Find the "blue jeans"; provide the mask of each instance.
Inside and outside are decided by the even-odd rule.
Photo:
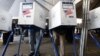
[[[37,30],[33,28],[34,29],[29,30],[29,40],[31,51],[32,52],[36,51],[35,50],[36,43],[37,41],[36,40],[38,39],[39,33],[39,29]]]

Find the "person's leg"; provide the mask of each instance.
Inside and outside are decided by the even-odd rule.
[[[40,36],[40,30],[36,32],[36,37],[35,35],[36,40],[36,44],[35,48],[37,48],[37,43],[38,45],[40,41],[40,44],[38,48],[39,48],[40,48],[41,42],[43,40],[39,40],[41,39],[39,38],[43,36]],[[39,49],[37,49],[37,56],[40,56],[40,52]],[[36,50],[35,49],[35,51],[36,51]]]
[[[9,32],[3,33],[3,45],[5,45],[7,43],[9,36],[11,37],[10,42],[13,42],[13,36],[14,35],[10,36],[11,32],[10,30]]]
[[[66,38],[68,42],[69,43],[73,43],[73,36],[75,28],[74,26],[72,27],[68,27],[66,33]]]
[[[3,33],[3,45],[5,45],[7,41],[8,37],[7,38],[7,33]]]
[[[64,41],[65,43],[64,38],[66,36],[62,35],[59,35],[60,47],[59,51],[60,49],[60,56],[65,56],[65,46]]]
[[[27,31],[30,31],[28,32],[29,36],[29,40],[30,46],[31,51],[30,56],[34,54],[35,49],[36,39],[35,37],[36,31],[35,31],[32,29]]]
[[[30,36],[31,34],[30,41],[31,52],[29,56],[33,56],[35,51],[36,45],[39,39],[40,33],[39,31],[35,30],[36,31],[32,30],[31,31]],[[40,53],[38,49],[38,54],[36,55],[40,56]]]

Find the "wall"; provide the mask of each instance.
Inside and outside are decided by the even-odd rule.
[[[12,5],[15,0],[0,0],[0,9],[2,9],[8,11],[10,10],[8,9],[10,9]]]

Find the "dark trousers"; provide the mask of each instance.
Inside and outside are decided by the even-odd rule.
[[[11,34],[11,31],[4,33],[3,34],[3,45],[5,45],[6,44],[10,34]],[[13,42],[13,36],[12,34],[10,41],[11,42]]]

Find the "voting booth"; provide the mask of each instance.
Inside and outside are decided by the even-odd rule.
[[[50,15],[49,24],[49,29],[58,28],[56,27],[63,26],[76,26],[77,25],[76,12],[76,8],[74,3],[72,2],[59,1],[50,11]]]
[[[21,3],[20,4],[20,9],[18,23],[20,25],[33,25],[37,27],[45,29],[43,28],[45,28],[46,18],[46,13],[47,13],[46,9],[45,9],[36,2],[31,3],[23,2]]]
[[[2,9],[0,9],[0,30],[3,31],[8,31],[12,30],[12,18],[10,14],[6,11]]]
[[[100,7],[99,7],[95,9],[94,9],[89,12],[89,26],[88,24],[89,28],[90,29],[96,29],[100,28]]]
[[[59,40],[59,44],[60,44],[59,48],[60,52],[60,56],[66,56],[64,55],[65,51],[63,50],[65,50],[64,46],[65,48],[64,43],[64,37],[66,37],[68,42],[72,43],[73,41],[73,35],[75,27],[77,24],[76,11],[75,12],[76,7],[75,9],[75,3],[74,5],[73,1],[66,0],[62,1],[59,1],[50,11],[49,27],[49,29],[53,31],[53,34],[51,35],[53,35],[55,39],[54,39],[56,43],[58,39]]]

